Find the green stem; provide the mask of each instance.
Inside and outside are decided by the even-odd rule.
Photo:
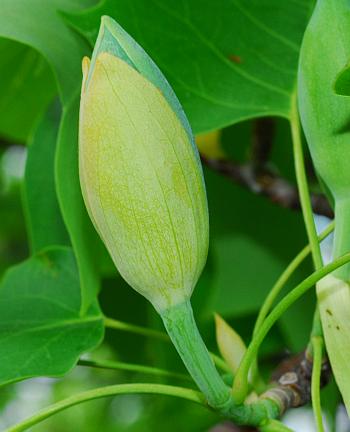
[[[206,347],[199,333],[193,314],[190,302],[188,301],[160,313],[167,331],[173,343],[189,372],[199,388],[204,394],[209,405],[226,417],[231,419],[238,424],[251,425],[255,426],[269,418],[275,418],[279,416],[281,411],[281,406],[279,401],[267,397],[263,397],[255,402],[250,404],[242,405],[244,404],[236,405],[233,399],[229,388],[224,382],[218,373]]]
[[[127,332],[144,336],[153,338],[164,341],[169,341],[168,336],[164,333],[159,331],[128,323],[117,320],[111,318],[105,317],[104,319],[104,323],[106,327]]]
[[[307,349],[307,353],[313,356],[313,345],[311,339],[314,337],[323,337],[323,332],[321,318],[320,314],[319,307],[316,307],[313,318],[313,321],[311,333],[311,338],[308,345]]]
[[[257,331],[261,326],[262,323],[271,309],[276,299],[287,282],[306,257],[310,254],[311,250],[310,244],[307,244],[290,263],[278,279],[266,298],[259,312],[254,328],[253,335],[255,335]],[[318,241],[320,242],[330,234],[334,229],[334,222],[331,222],[327,227],[318,237]]]
[[[191,378],[187,375],[181,374],[158,368],[136,364],[125,363],[121,362],[101,360],[96,361],[92,360],[81,359],[77,362],[79,366],[84,366],[103,369],[120,370],[140,373],[159,376],[172,378],[184,380],[192,382]]]
[[[106,327],[135,334],[157,339],[166,342],[171,342],[170,338],[166,333],[159,331],[147,328],[124,322],[116,320],[111,318],[105,317],[104,319],[104,323]],[[213,353],[209,352],[214,362],[218,368],[227,373],[231,373],[230,367],[220,357]]]
[[[317,428],[317,432],[324,432],[322,416],[321,402],[320,395],[320,383],[322,363],[323,349],[323,338],[317,336],[312,338],[313,354],[313,367],[312,371],[311,392],[312,404]]]
[[[296,177],[304,221],[311,249],[315,270],[319,270],[323,265],[323,261],[320,246],[318,241],[317,234],[312,211],[305,167],[302,143],[301,138],[301,133],[298,108],[297,105],[297,93],[295,90],[292,102],[291,115],[291,129]],[[316,306],[311,333],[312,337],[314,335],[323,336],[322,327],[318,306]],[[312,345],[310,342],[307,349],[308,352],[312,353]]]
[[[113,396],[123,394],[159,394],[177,397],[205,405],[205,401],[199,392],[186,388],[157,384],[136,383],[138,384],[130,384],[112,385],[83,392],[65,399],[41,410],[32,416],[21,422],[7,429],[5,432],[20,432],[25,430],[32,426],[63,410],[78,404],[88,401],[109,396]]]
[[[283,298],[269,314],[252,340],[241,362],[234,381],[233,392],[233,396],[237,405],[243,402],[248,392],[248,374],[260,346],[268,332],[274,324],[288,308],[306,292],[315,285],[318,281],[331,272],[345,264],[350,262],[350,253],[348,253],[313,273],[298,285]]]
[[[205,395],[210,406],[220,409],[230,401],[231,397],[229,389],[223,381],[217,370],[201,337],[195,322],[190,302],[186,302],[164,311],[161,314],[165,327],[171,339],[186,367],[199,388]]]
[[[335,209],[336,219],[336,223],[334,239],[334,247],[333,254],[335,258],[342,255],[350,250],[350,199],[345,199],[341,200],[336,200]],[[335,272],[336,276],[346,282],[349,282],[350,278],[350,266],[345,266]]]
[[[319,269],[323,266],[323,262],[315,225],[312,210],[309,191],[308,187],[302,146],[300,125],[298,109],[297,108],[297,96],[295,91],[293,99],[290,120],[291,124],[291,130],[293,145],[294,159],[296,176],[302,211],[305,225],[312,253],[315,270]]]
[[[310,244],[307,244],[290,263],[278,279],[270,291],[260,309],[253,331],[253,337],[255,336],[272,307],[278,296],[287,282],[306,257],[308,256],[311,251]],[[258,391],[264,389],[264,383],[263,383],[259,373],[258,358],[256,357],[252,366],[252,375],[255,387]],[[323,232],[318,237],[318,241],[320,242],[330,234],[334,229],[334,222],[331,222]],[[317,329],[318,320],[313,327]]]

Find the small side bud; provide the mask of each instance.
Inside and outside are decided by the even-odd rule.
[[[222,356],[226,362],[230,367],[233,373],[236,373],[243,356],[246,351],[246,347],[243,341],[237,332],[219,315],[215,313],[216,334],[216,338],[219,350]]]

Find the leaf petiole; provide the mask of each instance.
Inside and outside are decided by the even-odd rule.
[[[315,225],[313,217],[312,209],[307,181],[304,158],[301,137],[299,114],[297,104],[297,95],[295,91],[292,101],[292,106],[290,115],[291,131],[293,146],[295,169],[296,176],[299,193],[304,221],[311,249],[315,270],[319,269],[323,266],[323,262]]]
[[[117,320],[108,317],[104,317],[104,323],[105,327],[118,330],[153,338],[164,341],[169,342],[170,340],[168,336],[163,332],[132,324]]]
[[[113,385],[89,390],[67,398],[51,405],[41,410],[32,416],[21,422],[7,429],[5,432],[21,432],[36,424],[61,411],[78,404],[88,401],[105,397],[126,394],[158,394],[176,397],[188,400],[202,405],[206,405],[202,394],[194,390],[185,388],[159,384],[136,383],[134,384],[125,384]]]
[[[152,329],[132,324],[110,318],[106,317],[105,316],[104,321],[105,326],[109,328],[127,332],[144,336],[160,340],[166,342],[170,343],[171,341],[169,337],[166,333]],[[224,360],[217,355],[211,352],[209,352],[212,359],[218,368],[227,373],[231,373],[231,370]]]
[[[259,312],[254,329],[253,336],[257,332],[272,307],[274,302],[289,279],[296,270],[311,252],[311,247],[309,243],[298,253],[283,272],[274,285],[265,300]],[[334,222],[331,222],[327,227],[318,237],[319,242],[326,238],[334,229]]]
[[[321,402],[320,395],[320,383],[322,363],[323,349],[323,338],[318,336],[314,336],[311,340],[313,351],[313,364],[311,386],[311,394],[313,410],[315,418],[317,428],[317,432],[324,432],[322,416]]]
[[[311,251],[311,247],[309,243],[299,252],[282,273],[270,291],[259,311],[253,332],[253,337],[255,336],[272,307],[278,296],[292,275],[310,253]],[[256,358],[252,367],[252,374],[255,380],[255,385],[259,385],[262,389],[261,378],[259,375],[258,362]],[[318,237],[318,241],[320,242],[330,234],[334,229],[335,224],[333,220]]]
[[[192,379],[188,375],[177,373],[162,369],[154,367],[136,364],[127,363],[114,361],[100,360],[94,360],[80,359],[77,364],[80,366],[83,366],[95,368],[115,370],[120,370],[152,375],[160,376],[184,380],[192,382]]]
[[[243,402],[248,392],[248,373],[255,358],[258,350],[265,337],[271,328],[287,309],[306,292],[313,287],[315,283],[334,270],[350,262],[350,253],[349,252],[313,273],[298,285],[283,298],[269,314],[263,323],[248,347],[237,372],[234,382],[233,390],[233,396],[236,404],[239,404]]]

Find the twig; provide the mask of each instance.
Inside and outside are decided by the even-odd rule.
[[[274,394],[281,400],[281,394],[285,396],[284,410],[294,407],[298,407],[307,404],[311,399],[311,381],[313,365],[312,359],[308,355],[306,350],[305,352],[289,358],[280,364],[278,368],[272,375],[272,382],[275,386],[267,392],[270,396]],[[330,366],[327,358],[325,358],[322,363],[320,383],[321,388],[327,384],[330,378],[331,372]]]
[[[237,163],[232,160],[216,159],[209,159],[202,156],[202,162],[211,169],[223,175],[238,184],[248,189],[256,194],[265,196],[275,203],[285,208],[296,210],[301,209],[297,188],[285,179],[275,174],[269,169],[265,167],[257,172],[256,167],[253,163],[241,164]],[[320,194],[311,194],[311,201],[313,212],[333,219],[333,212],[325,196]]]
[[[275,131],[275,119],[268,117],[255,120],[253,125],[250,162],[243,164],[239,164],[233,160],[221,159],[211,159],[201,156],[203,163],[211,169],[225,176],[234,182],[248,189],[254,193],[260,195],[265,196],[275,203],[285,208],[296,210],[301,210],[300,200],[297,187],[276,173],[270,168],[269,163],[270,156],[272,149]],[[325,196],[321,194],[311,194],[311,202],[314,213],[333,218],[333,212]]]

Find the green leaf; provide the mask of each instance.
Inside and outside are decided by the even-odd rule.
[[[254,117],[268,115],[276,115],[289,118],[291,99],[295,86],[299,49],[303,32],[311,12],[313,0],[282,2],[278,0],[220,0],[216,2],[207,2],[204,7],[200,0],[176,2],[154,0],[150,1],[120,0],[117,8],[114,0],[103,0],[98,7],[79,13],[67,15],[67,19],[93,44],[97,35],[101,15],[109,15],[116,19],[127,32],[131,34],[153,59],[167,77],[184,107],[193,128],[196,132],[213,129]]]
[[[8,267],[24,259],[28,254],[26,239],[25,223],[24,219],[23,208],[21,201],[21,192],[19,184],[9,189],[7,193],[0,193],[0,237],[1,241],[0,254],[0,278]]]
[[[83,205],[78,178],[77,151],[77,129],[78,105],[76,96],[81,83],[81,58],[90,51],[88,45],[84,40],[65,24],[59,12],[63,10],[71,12],[75,12],[81,8],[91,6],[92,0],[53,0],[48,3],[44,0],[33,0],[30,5],[24,0],[3,0],[0,4],[0,35],[29,45],[43,55],[51,66],[56,78],[64,110],[57,151],[56,180],[59,203],[62,208],[63,218],[70,236],[77,259],[81,279],[82,293],[82,307],[85,311],[95,298],[99,287],[98,268],[100,257],[110,269],[110,261],[105,259],[106,255],[104,248],[93,229]],[[52,241],[51,233],[46,243]],[[40,241],[46,241],[42,237]],[[69,117],[72,112],[72,118]]]
[[[6,39],[0,38],[0,56],[1,60],[0,67],[0,109],[1,113],[0,120],[0,134],[15,141],[25,142],[51,100],[56,92],[56,84],[51,69],[43,57],[36,51],[22,44]]]
[[[23,43],[37,50],[47,61],[51,67],[56,78],[63,103],[68,102],[80,82],[81,72],[81,59],[88,51],[88,46],[77,34],[66,26],[58,12],[63,9],[73,12],[82,7],[91,5],[91,0],[42,0],[32,0],[29,5],[28,0],[2,0],[0,4],[0,36]]]
[[[63,10],[71,12],[75,12],[81,8],[91,6],[92,0],[53,0],[48,3],[44,0],[33,0],[30,5],[24,0],[3,0],[0,4],[0,36],[7,37],[31,46],[43,55],[51,66],[56,77],[62,103],[64,108],[63,119],[60,130],[56,162],[56,178],[58,199],[62,210],[63,218],[68,230],[77,259],[80,274],[82,290],[82,307],[85,311],[95,298],[99,288],[98,267],[100,257],[110,269],[104,248],[93,229],[83,205],[78,178],[77,149],[78,102],[76,96],[81,83],[81,58],[90,51],[88,45],[84,40],[65,24],[59,12]]]
[[[26,166],[24,182],[24,200],[26,213],[27,227],[32,252],[37,252],[46,246],[55,245],[69,245],[69,238],[61,216],[56,194],[54,175],[54,163],[60,113],[61,111],[58,103],[52,105],[42,119],[29,145]]]
[[[0,377],[0,384],[3,384],[36,376],[61,376],[71,369],[76,362],[80,354],[95,347],[101,340],[103,333],[103,322],[101,314],[96,306],[90,308],[86,315],[80,316],[80,294],[79,281],[74,257],[70,249],[61,247],[48,249],[13,267],[6,273],[0,287],[0,356],[1,360]]]
[[[348,64],[341,71],[336,78],[336,80],[334,84],[334,90],[336,94],[346,96],[350,96],[350,64]]]
[[[94,229],[86,210],[82,197],[79,180],[78,161],[78,131],[79,99],[77,96],[64,108],[58,138],[56,160],[56,180],[57,194],[63,217],[71,240],[78,264],[81,284],[82,296],[82,311],[86,311],[89,306],[95,299],[99,290],[100,283],[99,278],[99,258],[102,254],[106,254],[105,248]]]

